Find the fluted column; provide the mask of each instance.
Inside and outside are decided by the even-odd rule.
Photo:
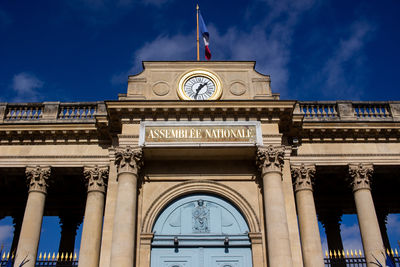
[[[111,255],[111,262],[112,266],[125,267],[132,267],[134,263],[135,241],[137,199],[138,174],[143,162],[142,159],[142,150],[138,148],[125,147],[127,148],[117,148],[115,162],[118,172],[117,181],[118,179],[118,189],[115,212],[113,229]]]
[[[301,164],[301,166],[292,166],[292,176],[294,183],[294,190],[295,192],[299,225],[302,248],[303,261],[305,267],[319,267],[324,265],[322,248],[317,219],[313,193],[313,180],[315,173],[315,165],[307,165]]]
[[[357,165],[349,164],[349,169],[350,181],[354,196],[358,219],[364,251],[367,262],[367,266],[377,266],[370,262],[376,262],[376,259],[384,265],[385,260],[383,254],[384,250],[383,243],[372,197],[370,184],[373,172],[373,168],[372,164],[370,165],[359,164]]]
[[[267,236],[268,266],[271,267],[291,267],[293,264],[292,260],[286,211],[282,185],[282,169],[284,162],[284,147],[279,147],[270,146],[266,147],[260,147],[257,152],[257,162],[261,171],[261,175],[264,199],[265,219]]]
[[[87,196],[81,242],[80,250],[80,254],[78,266],[87,267],[98,267],[100,255],[101,233],[102,229],[104,205],[106,182],[108,178],[108,167],[101,167],[96,166],[92,167],[84,167],[84,176],[87,186],[88,191]]]
[[[47,194],[48,180],[51,172],[50,167],[41,167],[38,166],[34,167],[26,167],[26,173],[29,190],[20,236],[17,248],[16,257],[14,265],[16,267],[20,266],[21,262],[26,262],[23,267],[34,267],[37,255],[37,251],[39,242],[45,202],[45,199]]]

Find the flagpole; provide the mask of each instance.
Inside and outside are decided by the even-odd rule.
[[[197,61],[201,60],[200,59],[199,48],[199,6],[197,3],[196,7],[196,11],[197,25]]]

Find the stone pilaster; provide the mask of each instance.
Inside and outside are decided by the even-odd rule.
[[[37,166],[35,167],[26,167],[26,173],[29,191],[29,192],[19,239],[14,266],[19,266],[24,260],[27,261],[24,267],[34,267],[37,255],[37,251],[39,242],[43,215],[46,195],[47,193],[48,181],[51,171],[50,167],[41,167]]]
[[[372,164],[349,164],[349,168],[350,184],[352,188],[354,196],[361,235],[364,251],[366,258],[368,267],[377,266],[373,264],[377,258],[379,262],[384,263],[385,261],[383,253],[384,252],[384,248],[375,209],[371,193],[371,180],[373,173],[373,168]]]
[[[100,253],[101,235],[103,219],[104,205],[106,186],[106,182],[108,179],[108,167],[106,166],[98,167],[100,166],[84,167],[84,178],[86,182],[88,191],[84,219],[80,249],[79,266],[98,267],[99,263]]]
[[[313,180],[316,170],[314,165],[306,165],[302,164],[299,166],[292,166],[292,175],[296,200],[300,234],[302,247],[303,261],[305,267],[323,266],[324,264],[322,248],[318,225],[314,200],[313,195]]]
[[[143,164],[143,154],[141,148],[137,147],[133,148],[128,146],[123,148],[116,148],[115,161],[118,172],[117,181],[118,179],[118,191],[117,195],[113,230],[111,254],[111,261],[113,266],[126,267],[132,267],[134,264],[136,219],[137,201],[137,193],[139,176],[139,172]]]
[[[261,172],[261,176],[264,199],[265,219],[268,253],[268,266],[273,267],[280,266],[289,267],[293,266],[289,236],[286,211],[282,185],[282,169],[284,162],[284,146],[276,147],[270,145],[266,147],[259,147],[257,153],[257,164]]]

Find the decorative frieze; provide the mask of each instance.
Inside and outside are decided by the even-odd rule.
[[[302,190],[313,190],[314,178],[316,170],[315,165],[308,165],[302,164],[298,166],[291,166],[291,170],[293,181],[294,188],[295,192]]]
[[[84,170],[84,177],[87,184],[87,186],[88,192],[95,191],[99,191],[105,193],[107,180],[108,180],[108,175],[109,171],[107,166],[94,166],[92,167],[85,167]]]
[[[275,147],[275,146],[270,145],[266,147],[259,147],[257,151],[257,164],[262,173],[274,171],[278,171],[281,172],[284,164],[284,146]]]
[[[38,192],[47,193],[48,182],[49,176],[50,178],[51,168],[49,167],[44,167],[36,166],[34,167],[27,167],[25,172],[26,174],[29,190],[29,192],[37,191]]]
[[[138,174],[140,170],[143,165],[143,152],[141,148],[137,147],[132,147],[128,146],[126,147],[122,147],[116,148],[115,159],[115,163],[117,167],[118,173],[127,172]]]
[[[364,164],[360,163],[360,164],[353,165],[355,164],[349,164],[349,168],[350,184],[352,188],[353,192],[358,190],[361,189],[371,189],[371,181],[373,173],[373,165],[371,164]]]

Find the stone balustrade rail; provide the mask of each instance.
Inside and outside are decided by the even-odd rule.
[[[59,122],[75,122],[82,123],[89,122],[91,123],[95,121],[95,115],[106,115],[106,108],[104,102],[99,102],[74,102],[70,103],[54,102],[32,103],[0,103],[0,123],[19,123],[52,122],[50,123]]]
[[[304,122],[320,122],[322,121],[327,122],[344,121],[342,122],[351,121],[369,121],[371,122],[400,121],[400,101],[382,102],[363,102],[341,101],[325,101],[327,102],[317,101],[313,102],[309,101],[301,101],[297,103],[293,114],[300,114],[304,116]]]

